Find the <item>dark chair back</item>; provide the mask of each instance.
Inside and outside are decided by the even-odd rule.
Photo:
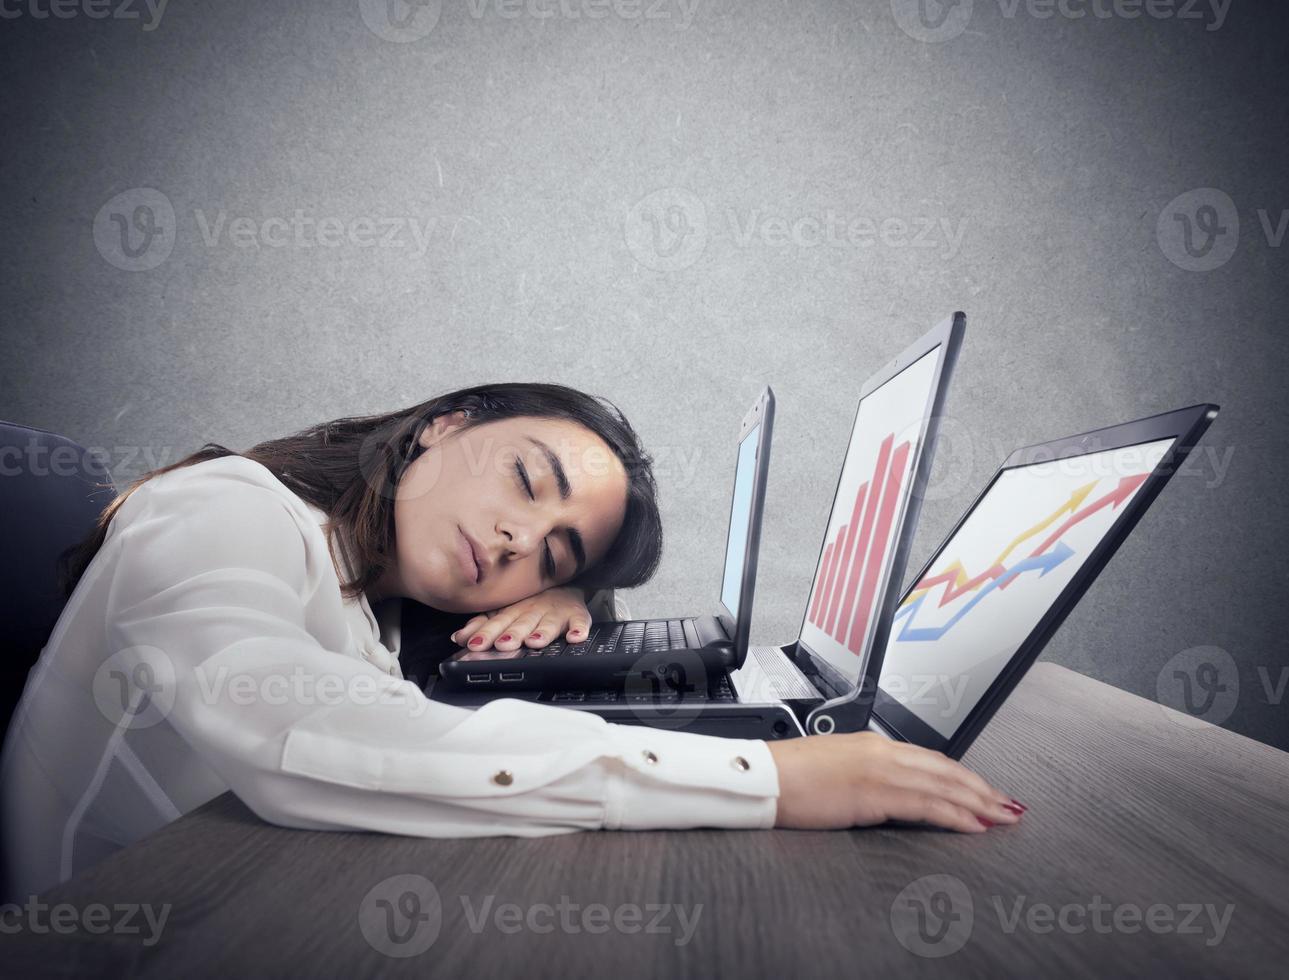
[[[62,552],[89,534],[103,508],[116,496],[104,459],[66,438],[47,431],[0,420],[0,542],[3,549],[0,572],[0,730],[5,732],[28,676],[66,603],[57,583],[57,559]]]

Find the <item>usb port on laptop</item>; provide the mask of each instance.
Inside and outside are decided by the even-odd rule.
[[[523,681],[525,675],[524,672],[500,672],[499,677],[501,682],[516,682]]]
[[[466,678],[467,683],[486,683],[491,681],[492,674],[488,673],[467,673]]]

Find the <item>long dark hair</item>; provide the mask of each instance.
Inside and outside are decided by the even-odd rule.
[[[423,427],[439,416],[460,410],[467,416],[459,432],[489,422],[516,417],[560,419],[578,423],[601,437],[623,463],[628,477],[627,504],[622,527],[604,558],[568,584],[588,589],[625,588],[643,584],[653,576],[661,560],[662,529],[651,457],[642,447],[632,426],[612,402],[563,385],[544,383],[497,383],[457,390],[393,413],[336,419],[282,438],[262,442],[241,454],[211,442],[185,458],[140,476],[103,510],[92,533],[60,556],[58,582],[68,597],[104,541],[111,520],[128,495],[153,476],[209,460],[238,454],[260,463],[293,492],[328,514],[327,530],[337,529],[337,538],[355,578],[342,584],[343,595],[354,599],[376,581],[393,560],[393,495],[404,469],[423,452],[418,440]]]

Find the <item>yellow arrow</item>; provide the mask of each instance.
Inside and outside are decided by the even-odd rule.
[[[1021,543],[1045,530],[1066,513],[1072,513],[1077,510],[1095,486],[1095,480],[1075,490],[1063,505],[1036,525],[1017,536],[999,555],[989,567],[1001,565],[1011,552]],[[936,573],[930,577],[940,578],[951,573],[954,575],[952,589],[960,588],[969,578],[960,561],[955,561],[941,572]],[[913,590],[900,606],[906,605],[929,589]]]

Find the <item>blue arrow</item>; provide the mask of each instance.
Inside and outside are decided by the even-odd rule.
[[[1073,550],[1063,541],[1058,541],[1052,549],[1045,554],[1026,558],[1014,564],[1001,575],[979,590],[974,597],[943,625],[936,627],[916,627],[912,625],[914,613],[921,605],[929,593],[923,593],[912,603],[898,611],[894,619],[898,620],[903,616],[909,616],[895,640],[900,641],[935,641],[946,633],[987,595],[996,588],[1010,581],[1026,571],[1040,570],[1040,578],[1074,555]]]

